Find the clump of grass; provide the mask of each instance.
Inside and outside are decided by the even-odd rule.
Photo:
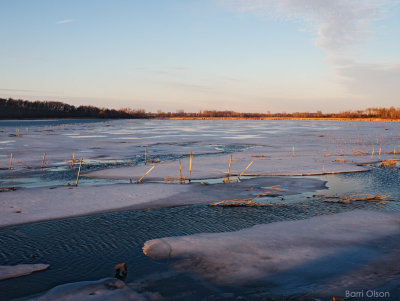
[[[390,160],[382,160],[380,164],[379,163],[379,167],[391,167],[396,166],[396,160],[392,160],[388,159]]]
[[[356,201],[371,202],[375,202],[379,204],[386,203],[387,201],[391,201],[390,197],[392,196],[389,194],[376,195],[374,194],[355,194],[353,195],[349,195],[341,197],[339,196],[328,196],[318,195],[324,197],[328,199],[339,199],[336,201],[327,201],[326,199],[326,202],[337,203],[347,203]]]
[[[269,195],[269,191],[258,194],[255,198],[236,199],[220,201],[209,205],[210,206],[232,207],[263,207],[275,205],[279,204],[280,205],[285,205],[280,203],[262,204],[255,201],[257,198]],[[278,188],[279,184],[274,186],[266,187],[260,187],[258,188],[264,189],[268,189],[284,191],[288,189]],[[253,189],[248,189],[251,190]]]
[[[0,187],[0,192],[10,191],[14,191],[17,189],[14,187]]]
[[[368,155],[364,152],[359,150],[353,150],[352,153],[353,155],[358,156],[365,156]]]
[[[267,206],[265,204],[261,204],[257,202],[253,201],[253,199],[233,199],[231,200],[226,200],[218,202],[211,204],[209,204],[209,206],[213,206],[230,207],[263,207]]]
[[[164,179],[164,183],[169,184],[167,183],[178,184],[182,184],[182,182],[185,183],[185,177],[165,177]]]

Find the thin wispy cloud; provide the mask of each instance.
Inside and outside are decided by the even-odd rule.
[[[64,20],[60,20],[55,23],[59,24],[64,24],[71,23],[75,21],[74,19],[62,19]]]
[[[360,56],[364,50],[365,43],[379,33],[374,26],[374,22],[383,18],[392,6],[400,4],[400,0],[216,0],[225,5],[244,11],[251,12],[285,21],[300,21],[299,28],[304,31],[304,22],[310,25],[315,33],[315,45],[327,52],[328,61],[332,66],[339,80],[353,95],[377,99],[382,99],[382,95],[389,99],[396,99],[400,93],[400,87],[398,83],[400,76],[399,64],[382,64],[374,62],[359,62]]]
[[[365,41],[371,33],[369,27],[373,21],[377,19],[380,14],[387,6],[387,1],[367,0],[296,0],[220,0],[225,4],[233,6],[244,11],[252,11],[276,18],[286,20],[284,19],[306,21],[315,26],[317,35],[316,45],[327,51],[331,54],[347,49],[351,46]]]
[[[34,90],[24,89],[20,89],[4,88],[0,88],[0,91],[9,92],[50,92],[48,91]]]

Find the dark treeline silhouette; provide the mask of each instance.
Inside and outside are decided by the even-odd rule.
[[[5,99],[0,98],[0,119],[48,118],[245,118],[253,119],[272,118],[291,118],[295,119],[306,118],[361,119],[400,119],[400,108],[367,108],[366,110],[348,111],[344,111],[339,113],[305,112],[283,113],[240,113],[232,111],[226,111],[206,110],[195,113],[189,113],[179,109],[175,112],[163,112],[159,110],[155,113],[146,113],[144,109],[135,110],[127,108],[117,110],[111,109],[99,108],[92,106],[81,106],[77,107],[57,101],[36,101],[32,102],[23,100]]]
[[[33,102],[24,100],[4,99],[0,98],[0,119],[48,118],[128,118],[147,118],[143,110],[138,110],[138,111],[127,109],[122,109],[118,110],[99,108],[92,106],[80,106],[78,107],[60,102],[54,101],[33,101]]]

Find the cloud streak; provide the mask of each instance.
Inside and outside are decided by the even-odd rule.
[[[344,50],[353,45],[364,41],[371,32],[368,28],[371,23],[376,19],[386,6],[386,1],[368,0],[267,0],[221,0],[226,4],[236,7],[244,11],[252,11],[281,19],[304,20],[316,26],[317,30],[317,34],[316,45],[327,51],[331,54]]]
[[[74,22],[76,20],[70,19],[62,19],[64,20],[60,20],[55,23],[59,24],[65,24]]]

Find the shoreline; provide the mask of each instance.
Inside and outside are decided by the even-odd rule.
[[[84,117],[79,118],[77,117],[50,118],[26,118],[4,119],[0,119],[0,123],[2,121],[45,121],[68,120],[100,120],[104,121],[117,120],[289,120],[308,121],[306,120],[315,121],[313,120],[322,121],[377,121],[396,122],[400,122],[400,119],[392,118],[353,118],[331,117],[154,117],[148,116],[150,117],[136,118],[106,118]]]
[[[315,120],[322,121],[379,121],[396,122],[400,122],[400,119],[395,119],[373,118],[344,118],[328,117],[324,118],[324,117],[317,118],[317,117],[313,118],[301,117],[171,117],[169,118],[148,118],[151,119],[159,119],[182,120],[296,120],[301,121],[305,120],[305,121],[309,120],[311,121]]]

